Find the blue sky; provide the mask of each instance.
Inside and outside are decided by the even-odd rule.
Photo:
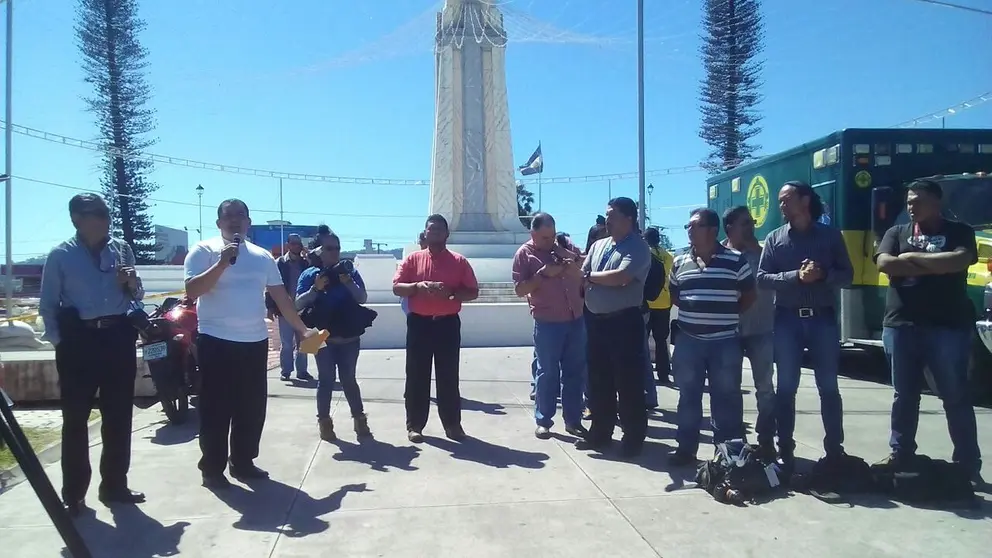
[[[188,0],[182,3],[142,1],[141,14],[148,24],[141,40],[150,53],[148,74],[157,121],[155,154],[246,167],[337,176],[426,179],[430,176],[433,123],[433,14],[441,1],[300,0],[278,3],[253,0]],[[992,52],[992,17],[905,0],[831,0],[826,2],[764,1],[766,24],[762,154],[769,154],[844,127],[886,127],[942,109],[992,89],[988,52]],[[515,161],[523,163],[540,140],[544,145],[546,178],[637,171],[635,0],[517,0],[507,3],[509,97]],[[81,99],[90,92],[82,77],[73,28],[75,3],[67,0],[18,0],[15,10],[14,123],[74,138],[96,140],[96,128]],[[646,10],[646,145],[648,170],[696,164],[708,150],[698,136],[698,84],[703,72],[697,55],[700,2],[648,0]],[[394,248],[409,243],[421,228],[428,204],[427,186],[374,186],[285,181],[285,218],[296,224],[328,223],[351,249],[368,237]],[[278,218],[277,180],[160,164],[152,176],[160,186],[152,209],[156,223],[193,230],[197,227],[196,185],[204,185],[204,232],[214,234],[212,213],[218,202],[233,195],[247,200],[256,223]],[[15,179],[13,236],[15,260],[39,255],[72,233],[66,207],[72,189]],[[98,190],[100,155],[88,150],[14,134],[14,175],[84,189]],[[543,208],[556,215],[560,229],[582,236],[598,212],[603,214],[609,184],[602,181],[543,186]],[[705,203],[705,174],[653,178],[652,221],[677,227],[671,232],[676,244],[683,243],[687,206]],[[946,127],[992,127],[992,102],[947,118]],[[611,193],[636,197],[637,179],[614,181]],[[959,0],[973,6],[987,5],[983,0]]]

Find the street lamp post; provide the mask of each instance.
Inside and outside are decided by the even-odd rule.
[[[646,209],[646,218],[649,222],[651,220],[650,211],[653,206],[652,197],[654,189],[653,184],[648,184],[647,188],[646,188],[648,196],[648,203]]]
[[[638,167],[639,183],[638,198],[639,211],[638,220],[640,229],[644,231],[646,214],[645,201],[645,148],[644,69],[644,0],[637,0],[637,22],[638,36],[637,40],[638,54],[638,153]]]
[[[198,197],[198,203],[199,223],[198,227],[199,239],[201,242],[203,237],[202,228],[202,200],[204,189],[202,185],[198,185],[196,190]]]

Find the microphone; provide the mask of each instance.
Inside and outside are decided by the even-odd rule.
[[[242,236],[237,232],[234,236],[233,241],[236,246],[240,248],[240,245],[242,241]],[[229,264],[234,265],[237,259],[237,254],[229,259]]]

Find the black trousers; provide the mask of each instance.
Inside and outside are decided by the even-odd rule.
[[[458,314],[434,318],[410,313],[407,318],[405,403],[407,430],[421,432],[426,425],[429,416],[432,364],[436,375],[436,397],[439,417],[445,429],[461,426],[461,402],[459,386],[460,332],[461,323]]]
[[[589,440],[596,443],[605,442],[612,438],[618,412],[624,433],[622,442],[626,445],[639,446],[645,440],[647,427],[647,415],[644,382],[644,322],[640,309],[634,307],[608,314],[585,313],[588,333],[587,352],[589,387],[589,407],[592,414],[592,421],[589,431]]]
[[[647,330],[648,334],[653,336],[655,344],[655,368],[658,379],[663,380],[671,375],[671,368],[670,359],[667,347],[670,330],[671,308],[667,309],[650,309],[648,317]]]
[[[130,460],[134,389],[137,370],[135,342],[138,334],[123,315],[107,319],[101,328],[81,322],[62,328],[60,341],[55,349],[63,418],[62,435],[62,448],[63,498],[67,503],[82,500],[86,495],[92,475],[89,454],[88,420],[98,391],[99,397],[98,407],[102,416],[101,430],[102,450],[100,464],[101,490],[113,491],[127,489]]]
[[[227,466],[229,454],[233,466],[248,466],[258,457],[261,437],[266,416],[267,400],[267,370],[268,340],[253,342],[235,342],[200,334],[197,342],[198,360],[202,382],[199,400],[200,425],[199,442],[202,455],[198,468],[207,476],[221,475]]]

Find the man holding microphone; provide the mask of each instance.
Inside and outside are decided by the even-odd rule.
[[[223,472],[229,463],[231,476],[242,480],[268,477],[267,473],[255,465],[266,414],[268,335],[266,324],[265,292],[269,294],[285,320],[302,339],[313,334],[300,319],[293,301],[287,292],[275,261],[267,251],[243,238],[251,223],[247,205],[237,198],[220,203],[217,222],[220,236],[197,243],[185,258],[185,287],[188,298],[197,300],[198,330],[198,358],[202,382],[199,407],[201,417],[199,439],[202,457],[199,463],[204,485],[209,488],[225,488],[231,484]]]

